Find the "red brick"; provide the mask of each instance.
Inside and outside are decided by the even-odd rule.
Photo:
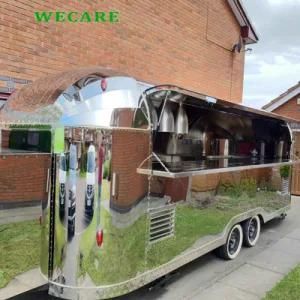
[[[46,190],[47,170],[50,165],[50,155],[0,155],[0,202],[39,201],[47,198]]]
[[[155,84],[170,83],[220,98],[237,102],[241,102],[243,83],[244,53],[232,54],[231,50],[233,45],[239,40],[240,28],[226,0],[216,0],[212,1],[202,0],[197,1],[187,0],[176,1],[166,0],[151,0],[123,1],[119,0],[105,1],[59,1],[1,0],[0,5],[1,14],[0,23],[0,43],[1,75],[13,76],[31,80],[37,79],[47,74],[51,74],[71,68],[97,66],[109,67],[144,81]],[[93,23],[81,24],[39,24],[34,22],[34,12],[44,10],[79,11],[120,10],[120,24],[97,24]]]

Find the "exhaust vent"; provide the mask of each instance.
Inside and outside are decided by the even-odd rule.
[[[148,210],[150,220],[149,237],[149,242],[151,243],[170,237],[174,235],[175,231],[175,211],[176,205],[174,204],[169,204],[171,205],[167,205],[156,208],[150,209]]]
[[[287,178],[283,178],[282,181],[282,187],[281,194],[284,195],[288,195],[289,193],[289,179]]]

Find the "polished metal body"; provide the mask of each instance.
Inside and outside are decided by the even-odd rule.
[[[164,105],[160,120],[159,121],[159,131],[161,132],[174,133],[175,131],[175,125],[174,116],[169,104],[168,103],[164,104]]]
[[[175,125],[176,133],[179,134],[188,134],[189,129],[188,122],[188,118],[186,113],[183,107],[182,108],[182,103],[180,103],[178,111],[176,118]]]
[[[276,116],[215,99],[172,86],[154,87],[142,92],[137,81],[131,78],[119,76],[110,77],[89,75],[73,83],[50,105],[28,112],[13,109],[14,103],[10,103],[0,114],[2,118],[2,129],[10,130],[41,131],[41,125],[46,123],[51,134],[51,151],[43,153],[49,157],[49,163],[45,167],[47,196],[43,199],[41,265],[41,271],[50,283],[49,293],[57,297],[68,299],[104,299],[130,292],[223,245],[232,226],[256,215],[266,222],[286,212],[290,204],[291,171],[288,178],[281,178],[281,166],[294,164],[289,155],[292,144],[289,128],[285,120]],[[274,153],[276,140],[280,140],[280,149]],[[173,116],[179,114],[175,127]],[[9,148],[16,155],[19,149]],[[278,137],[270,135],[278,130]],[[43,113],[48,115],[43,120]]]

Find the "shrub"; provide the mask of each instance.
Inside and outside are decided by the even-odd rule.
[[[257,186],[256,180],[253,178],[244,178],[246,179],[242,179],[240,183],[241,189],[243,191],[250,197],[254,197],[256,196]]]
[[[242,180],[238,183],[225,182],[220,185],[218,189],[218,194],[236,198],[241,197],[243,193],[247,194],[250,197],[254,197],[256,196],[257,186],[256,180],[253,178],[247,178],[243,179],[240,179]]]
[[[111,160],[109,159],[110,160],[106,160],[104,164],[103,177],[105,179],[110,180],[111,176]]]
[[[280,168],[280,176],[283,178],[288,178],[290,174],[290,169],[291,169],[290,165],[285,165],[281,167]]]

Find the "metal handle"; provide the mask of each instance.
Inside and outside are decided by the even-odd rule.
[[[46,189],[46,193],[50,192],[49,191],[49,184],[50,174],[50,170],[48,167],[47,174]]]
[[[114,172],[112,176],[112,197],[117,198],[118,194],[118,175]]]

